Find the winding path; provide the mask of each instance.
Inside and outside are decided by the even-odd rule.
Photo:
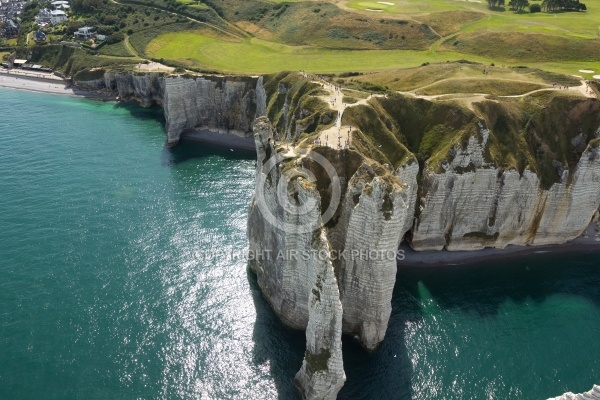
[[[376,97],[386,97],[382,94],[373,94],[352,104],[343,103],[344,94],[342,88],[320,79],[311,81],[321,86],[321,88],[329,93],[318,97],[330,105],[328,106],[337,112],[337,116],[334,124],[330,128],[323,130],[315,141],[316,145],[324,145],[332,148],[339,149],[345,148],[351,144],[352,137],[351,133],[352,127],[348,125],[342,125],[343,114],[347,108],[368,104],[370,99]],[[396,91],[396,93],[423,99],[432,100],[447,99],[462,100],[470,107],[473,102],[486,99],[489,94],[483,93],[449,93],[434,95],[423,95],[415,93],[426,86],[409,91]],[[562,88],[560,86],[554,87],[541,88],[517,95],[512,95],[496,96],[499,98],[521,98],[535,93],[547,91],[571,91],[589,98],[597,98],[598,96],[589,87],[585,80],[581,80],[581,85]],[[302,74],[304,78],[308,78],[308,75]]]

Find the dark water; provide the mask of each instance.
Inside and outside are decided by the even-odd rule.
[[[247,206],[253,189],[254,159],[246,155],[195,145],[165,149],[163,128],[155,112],[72,98],[0,89],[0,399],[298,399],[292,379],[302,362],[305,335],[282,327],[262,298],[241,256],[247,246],[246,229]],[[537,257],[464,269],[400,269],[395,292],[393,313],[385,343],[373,354],[367,354],[350,338],[344,338],[344,355],[348,380],[340,399],[544,399],[568,390],[583,391],[600,381],[600,260],[598,253],[546,258]]]

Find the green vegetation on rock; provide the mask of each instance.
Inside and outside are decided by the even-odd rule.
[[[323,101],[315,97],[321,94],[321,87],[317,84],[294,73],[283,72],[278,74],[266,76],[264,82],[264,86],[268,96],[267,114],[277,133],[283,136],[278,139],[295,141],[299,140],[302,134],[310,134],[332,124],[336,113]]]
[[[322,349],[319,353],[313,354],[307,349],[305,353],[305,358],[308,368],[313,372],[327,370],[327,364],[331,356],[331,352],[327,349]]]

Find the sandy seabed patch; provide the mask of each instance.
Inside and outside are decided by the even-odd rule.
[[[586,73],[590,74],[595,72],[596,71],[586,69],[582,69],[578,71],[582,73]]]
[[[600,80],[600,75],[594,75],[593,78],[599,80]]]
[[[392,6],[396,4],[395,3],[380,1],[379,1],[376,3],[380,4]]]
[[[367,8],[364,10],[374,12],[381,12],[384,10],[378,9],[373,9]]]

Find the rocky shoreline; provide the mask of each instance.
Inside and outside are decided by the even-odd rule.
[[[41,93],[67,95],[107,101],[115,101],[115,96],[111,94],[102,92],[94,92],[73,88],[67,80],[62,79],[34,77],[12,73],[8,73],[4,70],[0,70],[0,88],[5,88],[30,91]]]

